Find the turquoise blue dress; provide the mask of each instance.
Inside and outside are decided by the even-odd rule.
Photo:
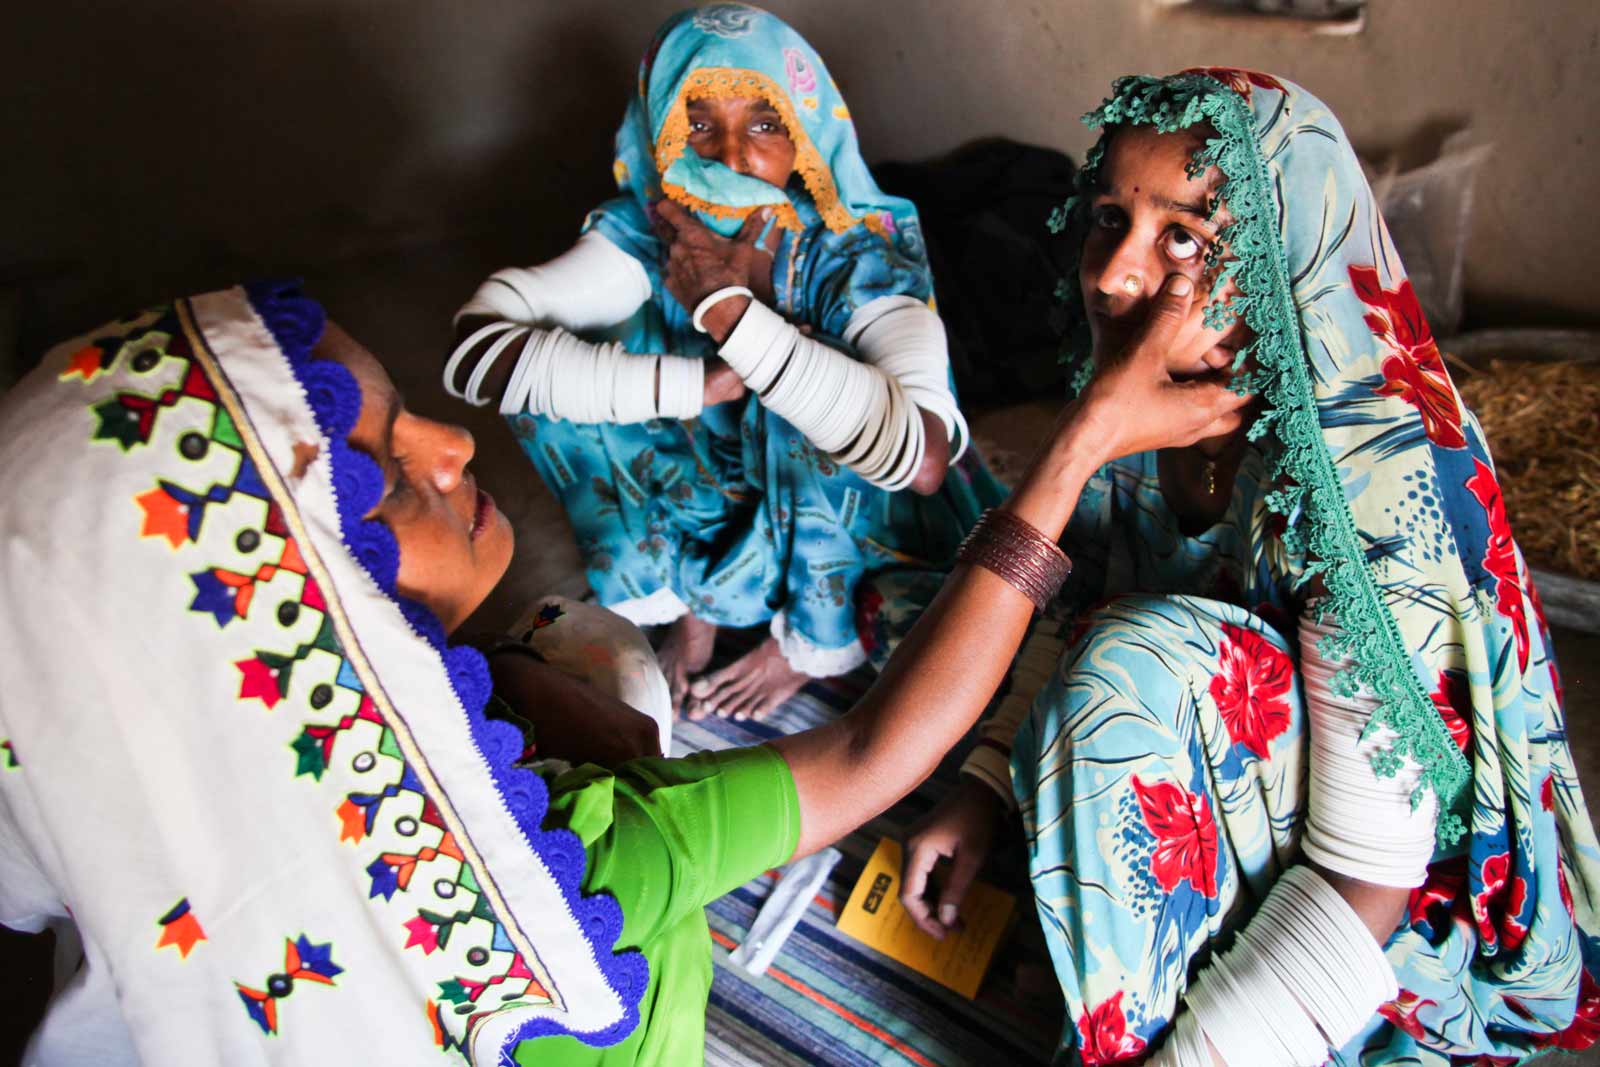
[[[701,620],[743,628],[783,615],[784,628],[824,662],[844,670],[861,660],[854,615],[856,585],[863,575],[894,567],[943,568],[982,509],[1004,494],[970,447],[933,496],[884,492],[838,464],[751,396],[706,409],[697,420],[593,425],[520,414],[509,419],[522,448],[563,504],[576,530],[589,581],[602,603],[612,607],[671,592]],[[932,303],[933,287],[914,205],[879,192],[858,152],[852,122],[821,61],[800,36],[771,14],[738,4],[718,4],[683,13],[664,25],[641,65],[639,89],[618,132],[615,171],[623,195],[598,207],[585,222],[643,265],[654,294],[630,320],[593,338],[621,341],[629,352],[711,357],[715,348],[662,283],[662,248],[649,224],[648,205],[668,194],[698,210],[704,220],[727,232],[758,206],[776,204],[781,238],[772,269],[777,311],[836,348],[853,312],[877,297],[901,295]],[[784,117],[797,148],[796,177],[782,191],[695,156],[685,143],[684,103],[692,96],[734,92],[767,97]]]
[[[1076,564],[1058,625],[1066,649],[1013,740],[1010,774],[1026,837],[1035,900],[1068,1011],[1058,1060],[1076,1066],[1136,1061],[1160,1047],[1194,977],[1249,919],[1282,870],[1298,862],[1305,823],[1308,739],[1297,634],[1316,577],[1340,628],[1333,654],[1350,656],[1398,741],[1373,761],[1375,774],[1392,775],[1409,755],[1440,802],[1433,861],[1385,949],[1401,990],[1330,1061],[1354,1065],[1507,1065],[1550,1048],[1583,1049],[1600,1037],[1600,852],[1573,764],[1556,664],[1538,598],[1511,533],[1485,440],[1457,394],[1342,129],[1324,104],[1294,84],[1256,73],[1213,68],[1162,79],[1124,79],[1092,124],[1146,123],[1166,132],[1208,122],[1214,131],[1201,160],[1224,173],[1220,197],[1235,220],[1221,233],[1241,295],[1233,305],[1256,334],[1248,386],[1267,401],[1223,519],[1204,532],[1186,532],[1162,495],[1154,453],[1112,462],[1088,482],[1064,541]],[[891,643],[910,619],[897,586],[885,581],[872,590],[873,630]],[[1082,180],[1089,189],[1105,142],[1090,154]]]

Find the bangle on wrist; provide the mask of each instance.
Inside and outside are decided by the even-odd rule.
[[[957,550],[957,559],[990,570],[1031,600],[1039,611],[1045,611],[1072,570],[1071,561],[1058,545],[1026,521],[1007,511],[992,508],[986,510]]]
[[[753,291],[746,286],[734,285],[717,289],[701,300],[693,311],[691,323],[696,331],[703,334],[708,332],[703,320],[707,311],[724,300],[739,296],[754,299]]]
[[[456,346],[447,362],[443,375],[443,381],[447,393],[457,399],[466,399],[466,394],[456,388],[455,381],[460,366],[464,359],[481,342],[494,335],[515,329],[517,324],[506,321],[496,321],[487,324],[474,331]]]
[[[490,370],[502,354],[517,340],[527,337],[531,331],[526,327],[517,327],[507,331],[493,342],[480,358],[468,380],[463,398],[470,404],[477,407],[485,406],[491,402],[491,398],[482,397],[479,391]]]

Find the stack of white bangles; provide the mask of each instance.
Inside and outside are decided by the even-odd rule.
[[[1369,1024],[1377,1008],[1399,994],[1393,970],[1368,928],[1332,886],[1312,869],[1302,864],[1285,870],[1228,952],[1219,955],[1190,987],[1185,999],[1192,1023],[1179,1026],[1152,1063],[1172,1067],[1212,1067],[1199,1036],[1203,1034],[1229,1067],[1317,1067],[1327,1061],[1329,1048],[1340,1048]]]
[[[1414,810],[1409,799],[1420,778],[1421,768],[1410,756],[1404,756],[1398,774],[1379,778],[1372,769],[1370,757],[1398,736],[1387,726],[1377,726],[1366,739],[1362,735],[1377,706],[1377,699],[1365,688],[1346,698],[1334,693],[1333,675],[1350,667],[1349,661],[1327,657],[1321,649],[1336,630],[1332,620],[1318,622],[1309,608],[1300,622],[1302,683],[1310,729],[1310,775],[1307,824],[1302,846],[1307,858],[1328,870],[1374,884],[1409,889],[1423,884],[1433,852],[1438,799],[1430,790]]]
[[[517,361],[499,407],[504,414],[527,413],[584,422],[636,422],[656,418],[691,419],[702,412],[704,361],[677,356],[628,353],[617,344],[591,344],[567,332],[611,326],[628,319],[653,293],[641,264],[593,229],[561,256],[535,268],[505,268],[490,277],[456,316],[496,319],[467,337],[453,352],[444,375],[447,392],[481,407],[492,401],[480,392],[495,365],[506,357]],[[762,303],[752,300],[720,353],[768,409],[788,420],[817,448],[886,490],[907,489],[924,461],[927,446],[921,410],[939,418],[951,443],[951,463],[964,453],[969,433],[949,385],[948,345],[941,320],[927,305],[907,295],[875,298],[856,310],[844,328],[844,341],[859,353],[860,360],[807,337]],[[701,329],[705,310],[731,295],[751,295],[738,286],[716,291],[695,309],[694,324]],[[470,355],[477,359],[463,387],[456,379]]]
[[[1279,878],[1230,951],[1218,956],[1188,989],[1185,1013],[1151,1063],[1157,1067],[1211,1067],[1206,1038],[1230,1067],[1315,1067],[1369,1024],[1377,1007],[1398,995],[1394,974],[1372,933],[1333,887],[1311,867],[1292,866]],[[1325,652],[1336,625],[1308,608],[1300,621],[1301,672],[1310,739],[1309,794],[1303,850],[1307,859],[1330,871],[1376,885],[1410,889],[1423,883],[1433,850],[1437,799],[1430,793],[1414,811],[1409,798],[1421,771],[1408,757],[1396,777],[1378,778],[1369,761],[1374,750],[1394,740],[1386,726],[1362,736],[1378,700],[1363,689],[1346,698],[1335,694],[1332,677],[1350,664]]]
[[[497,320],[473,332],[456,347],[445,368],[444,385],[449,394],[481,407],[492,401],[480,392],[493,367],[505,357],[517,360],[499,407],[503,414],[527,413],[588,423],[631,423],[657,418],[687,419],[701,413],[705,366],[700,359],[627,352],[620,344],[591,344],[566,331],[607,327],[628,319],[651,295],[651,284],[640,263],[596,231],[590,231],[565,253],[538,267],[497,270],[459,311],[456,318],[484,316]],[[477,359],[464,387],[457,384],[461,367],[470,355]]]
[[[593,344],[560,329],[523,326],[507,322],[494,322],[472,333],[457,346],[446,366],[443,383],[451,395],[481,407],[493,399],[480,395],[480,387],[491,369],[507,350],[516,352],[516,364],[498,408],[504,414],[532,413],[584,423],[632,423],[658,418],[686,419],[697,416],[703,407],[704,363],[696,358],[631,354],[618,343]],[[460,366],[466,356],[487,342],[463,390],[455,385]]]
[[[856,312],[846,329],[846,340],[858,343],[864,362],[806,336],[771,309],[753,300],[718,353],[770,410],[793,424],[813,445],[874,484],[893,492],[908,487],[922,464],[927,446],[920,407],[941,418],[952,438],[965,443],[966,428],[947,385],[948,357],[942,323],[927,307],[905,296],[876,299]]]

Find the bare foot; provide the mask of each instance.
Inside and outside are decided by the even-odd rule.
[[[699,718],[708,713],[741,721],[763,718],[802,688],[810,677],[792,668],[783,655],[775,638],[769,636],[755,648],[726,667],[696,679],[689,689],[692,699],[689,714],[691,718]]]
[[[699,620],[688,612],[673,623],[657,651],[657,658],[668,682],[672,706],[675,712],[682,712],[689,690],[689,677],[704,669],[711,659],[717,628],[715,624]]]

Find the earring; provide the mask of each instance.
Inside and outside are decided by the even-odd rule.
[[[1125,293],[1129,295],[1136,295],[1141,291],[1142,285],[1140,280],[1137,276],[1130,273],[1126,275],[1122,284]]]

